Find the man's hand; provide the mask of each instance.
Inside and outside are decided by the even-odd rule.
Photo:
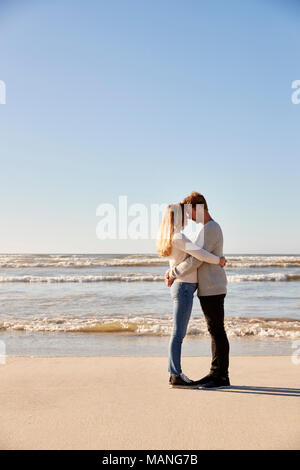
[[[220,256],[220,260],[219,265],[223,268],[224,268],[227,262],[226,258],[222,256],[221,258]]]
[[[169,269],[165,274],[165,284],[169,287],[171,287],[174,281],[175,280],[170,279],[169,276]]]

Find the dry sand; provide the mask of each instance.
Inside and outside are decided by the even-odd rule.
[[[0,365],[1,383],[0,413],[1,417],[0,449],[180,449],[300,449],[300,365],[294,365],[289,357],[231,357],[231,389],[217,390],[188,390],[168,389],[167,358],[100,357],[46,358],[10,357],[5,365]],[[209,357],[184,357],[183,362],[184,372],[192,378],[199,378],[207,372],[209,365]]]

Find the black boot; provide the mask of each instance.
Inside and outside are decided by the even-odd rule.
[[[214,377],[210,374],[209,374],[204,377],[198,380],[194,381],[194,384],[199,386],[211,381],[213,378]]]
[[[201,388],[205,389],[214,388],[226,387],[230,386],[230,382],[229,377],[223,377],[215,378],[217,377],[212,377],[211,380],[203,384]]]

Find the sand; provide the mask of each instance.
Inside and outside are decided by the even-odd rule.
[[[6,365],[0,365],[1,383],[0,413],[1,417],[0,449],[171,449],[300,449],[300,365],[294,365],[289,357],[269,357],[231,357],[231,389],[217,390],[188,390],[168,389],[167,358],[99,357],[73,357],[49,358],[9,357]],[[209,365],[209,357],[184,357],[183,362],[184,372],[192,378],[199,378],[207,372]]]

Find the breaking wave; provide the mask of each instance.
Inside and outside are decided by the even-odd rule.
[[[260,282],[283,282],[300,281],[300,274],[280,273],[268,273],[266,274],[244,274],[228,275],[228,281],[233,283],[240,282],[247,282],[251,281]]]
[[[0,283],[11,282],[39,283],[78,283],[101,282],[148,282],[163,281],[165,276],[155,275],[149,275],[134,273],[127,273],[123,275],[100,275],[92,276],[94,275],[71,276],[34,276],[30,275],[18,276],[0,276]]]
[[[51,276],[36,276],[32,275],[14,276],[0,276],[0,283],[12,283],[16,282],[23,283],[87,283],[110,282],[161,282],[165,279],[163,275],[157,275],[141,273],[123,273],[125,274],[103,275],[97,275]],[[271,273],[267,274],[237,274],[228,276],[228,283],[253,282],[293,282],[300,281],[300,274],[278,273]]]
[[[42,267],[51,268],[82,268],[105,267],[155,266],[168,265],[168,260],[154,255],[131,255],[127,256],[113,255],[106,256],[102,255],[2,255],[0,257],[0,268],[38,268]],[[228,262],[227,266],[230,268],[252,268],[275,267],[283,267],[287,268],[300,267],[300,256],[271,256],[255,255],[251,256],[227,256]]]
[[[146,266],[158,266],[168,264],[168,260],[154,256],[140,256],[134,255],[130,257],[114,257],[116,258],[99,256],[73,255],[68,256],[62,255],[40,255],[22,256],[12,255],[0,255],[0,268],[37,268],[41,267],[66,268],[115,267]]]
[[[63,333],[115,333],[113,334],[125,333],[134,335],[163,336],[167,336],[171,334],[172,330],[172,317],[160,318],[156,318],[149,316],[144,317],[127,318],[121,317],[104,317],[100,319],[90,318],[36,318],[25,320],[18,319],[12,320],[5,320],[0,322],[0,330],[5,331],[44,332]],[[229,337],[241,337],[280,338],[295,339],[300,338],[300,320],[295,320],[283,318],[278,319],[229,317],[225,319],[226,330]],[[193,318],[190,322],[187,335],[191,336],[202,337],[208,337],[207,327],[204,319],[200,318]]]

